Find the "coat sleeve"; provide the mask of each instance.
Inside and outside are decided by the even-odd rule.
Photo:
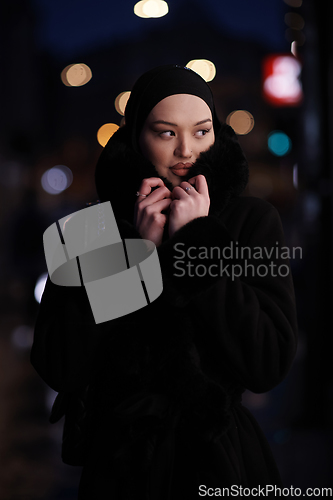
[[[84,287],[68,287],[55,285],[48,278],[39,308],[38,314],[35,326],[34,340],[31,352],[31,363],[42,378],[55,391],[70,391],[89,381],[90,371],[89,361],[92,357],[91,354],[95,349],[99,335]]]
[[[280,217],[272,205],[259,203],[258,207],[251,211],[236,231],[212,216],[200,218],[192,221],[179,230],[172,238],[160,247],[159,254],[167,300],[177,306],[186,308],[194,319],[197,341],[214,371],[222,373],[253,392],[264,392],[273,388],[286,376],[296,352],[296,311],[294,293],[287,248],[285,244]]]

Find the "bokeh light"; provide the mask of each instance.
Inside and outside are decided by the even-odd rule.
[[[41,182],[43,189],[48,193],[53,195],[58,194],[62,192],[70,186],[73,180],[73,175],[71,170],[67,166],[63,165],[57,165],[48,170],[42,175]]]
[[[297,44],[295,40],[294,39],[291,43],[291,52],[295,58],[296,56],[297,58]]]
[[[206,82],[210,81],[214,79],[216,75],[216,70],[215,65],[211,61],[203,59],[195,59],[197,60],[192,60],[187,63],[186,66],[187,67],[199,74]]]
[[[43,273],[43,274],[38,277],[40,278],[38,278],[35,286],[34,293],[35,300],[39,303],[41,302],[41,299],[45,288],[46,280],[47,282],[48,273]]]
[[[236,134],[241,135],[245,135],[249,133],[253,129],[254,125],[254,119],[253,115],[249,112],[245,110],[236,110],[229,114],[226,119],[226,123],[232,127]]]
[[[108,123],[101,126],[97,133],[97,139],[99,143],[104,148],[108,141],[111,137],[119,128],[120,127],[116,124],[112,123]]]
[[[157,18],[165,16],[169,10],[167,2],[163,0],[142,0],[135,4],[134,8],[134,12],[138,17],[145,18]]]
[[[293,185],[297,190],[298,188],[298,164],[296,163],[293,167]]]
[[[34,333],[34,331],[32,327],[27,325],[19,325],[12,331],[11,336],[11,341],[14,346],[19,349],[25,350],[30,349],[33,343]]]
[[[73,65],[74,64],[70,64],[63,69],[61,73],[61,79],[64,85],[69,86],[70,88],[71,84],[67,81],[67,72]]]
[[[286,133],[277,130],[270,133],[268,137],[268,150],[275,155],[280,157],[285,155],[291,150],[292,144],[290,139]]]
[[[302,86],[300,81],[301,65],[299,61],[293,55],[270,55],[265,58],[263,62],[263,70],[264,78],[263,89],[265,98],[274,105],[297,105],[302,101],[303,95]]]
[[[157,0],[147,0],[143,5],[142,9],[144,14],[150,17],[161,17],[167,14],[168,12],[168,5],[165,1]]]
[[[285,3],[290,6],[296,8],[298,8],[302,6],[303,0],[284,0]]]
[[[92,77],[92,72],[90,68],[85,64],[82,63],[78,64],[72,64],[64,68],[61,74],[61,79],[63,83],[67,86],[72,86],[76,87],[78,86],[82,86],[89,82]]]
[[[117,96],[114,103],[115,104],[115,108],[119,114],[124,115],[127,102],[130,96],[131,91],[124,91]]]
[[[297,13],[291,12],[289,12],[285,14],[285,18],[284,18],[286,25],[293,29],[297,30],[301,30],[305,27],[305,22],[302,16]]]
[[[142,0],[135,4],[134,9],[134,13],[139,17],[144,18],[148,18],[151,16],[144,14],[143,10],[143,6],[145,2],[145,0]]]

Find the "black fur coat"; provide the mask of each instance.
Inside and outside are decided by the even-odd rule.
[[[296,323],[295,304],[288,260],[278,252],[258,259],[252,255],[254,248],[281,249],[284,245],[281,223],[275,208],[262,200],[239,196],[247,183],[248,166],[233,130],[222,124],[214,145],[199,158],[191,170],[190,177],[202,173],[207,179],[211,203],[209,215],[189,222],[169,239],[165,237],[158,250],[163,279],[163,294],[147,307],[119,319],[95,326],[84,288],[59,287],[48,282],[44,293],[36,326],[32,362],[45,381],[56,390],[72,391],[91,382],[95,387],[94,411],[90,451],[83,472],[79,498],[97,498],[107,483],[112,498],[173,499],[198,498],[198,486],[222,487],[234,484],[249,486],[280,483],[280,479],[266,441],[253,417],[239,404],[245,387],[257,393],[269,390],[282,381],[288,371],[296,351]],[[115,134],[104,149],[96,169],[96,186],[101,201],[110,200],[123,238],[139,237],[132,224],[135,195],[143,178],[157,175],[153,166],[129,147],[125,127]],[[252,254],[246,259],[234,250],[245,247],[252,249]],[[225,259],[220,255],[225,248],[233,249]],[[214,248],[215,252],[208,251],[200,256],[198,252]]]

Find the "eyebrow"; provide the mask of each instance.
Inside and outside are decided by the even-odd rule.
[[[151,123],[154,124],[161,124],[168,125],[172,126],[177,127],[177,124],[172,123],[167,121],[162,120],[158,120]],[[207,122],[212,122],[212,120],[208,118],[200,121],[193,125],[196,126],[203,124]]]

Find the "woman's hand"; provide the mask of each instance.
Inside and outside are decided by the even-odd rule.
[[[175,232],[187,223],[196,218],[208,215],[210,204],[209,192],[206,180],[203,175],[199,175],[192,178],[187,182],[183,181],[180,185],[175,187],[172,192],[172,201],[170,205],[169,226],[169,236],[172,237]]]
[[[151,177],[143,180],[140,186],[139,193],[146,196],[138,196],[138,199],[135,205],[134,216],[134,224],[141,237],[152,241],[156,246],[160,245],[162,241],[164,228],[167,221],[167,216],[162,212],[168,209],[171,202],[171,193],[160,178]],[[159,187],[152,192],[152,188],[158,186]]]

